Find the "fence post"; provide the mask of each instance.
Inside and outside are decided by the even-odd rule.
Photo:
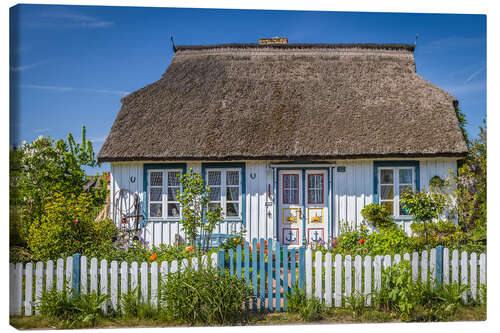
[[[438,284],[441,285],[443,281],[443,247],[442,245],[438,245],[436,249],[436,279]]]
[[[222,249],[220,249],[218,253],[219,256],[218,259],[219,268],[222,270],[224,270],[225,266],[225,259],[224,250]]]
[[[73,264],[72,271],[72,286],[73,290],[76,295],[79,295],[80,291],[80,284],[81,256],[78,252],[73,255],[73,261],[72,266]]]

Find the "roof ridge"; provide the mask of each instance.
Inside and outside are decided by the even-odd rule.
[[[225,48],[233,48],[237,49],[252,48],[264,48],[287,49],[312,49],[321,48],[342,49],[349,48],[372,49],[379,49],[402,50],[413,52],[415,48],[414,44],[381,43],[339,43],[335,44],[321,43],[300,43],[278,44],[268,44],[246,43],[227,43],[225,44],[199,45],[184,45],[175,47],[175,51],[192,50],[201,50]]]

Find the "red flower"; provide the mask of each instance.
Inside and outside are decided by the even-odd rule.
[[[362,238],[357,242],[360,244],[366,243],[364,242],[367,241],[363,238]]]
[[[78,219],[76,219],[75,218],[74,223],[78,223]]]
[[[336,246],[337,244],[337,242],[335,240],[332,242],[333,246]]]

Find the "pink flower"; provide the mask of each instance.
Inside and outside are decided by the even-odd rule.
[[[78,219],[76,219],[75,218],[74,223],[78,223]]]

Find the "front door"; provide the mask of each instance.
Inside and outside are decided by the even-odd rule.
[[[328,195],[327,191],[328,187],[328,170],[297,169],[295,170],[280,170],[279,175],[279,184],[278,229],[278,238],[281,244],[293,246],[294,245],[319,244],[328,238]]]

